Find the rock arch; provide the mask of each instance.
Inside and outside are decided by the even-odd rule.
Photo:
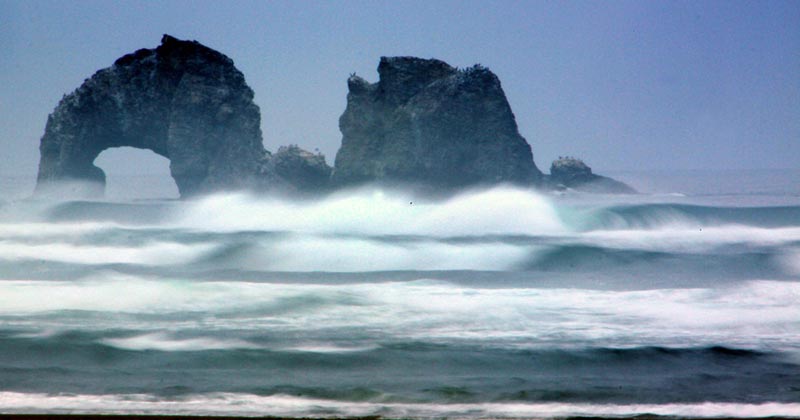
[[[230,58],[195,41],[183,41],[164,34],[160,46],[154,49],[142,49],[119,58],[112,66],[97,72],[72,93],[63,98],[48,119],[44,135],[40,144],[40,161],[36,192],[45,190],[48,185],[61,181],[83,181],[105,186],[105,173],[92,163],[100,153],[108,148],[126,146],[150,150],[170,160],[170,170],[182,197],[225,188],[257,188],[281,182],[267,163],[269,156],[262,144],[259,107],[253,102],[254,94]]]
[[[180,198],[177,186],[170,174],[169,160],[146,149],[141,149],[124,146],[106,149],[98,155],[93,164],[103,170],[106,176],[104,195],[109,198],[116,199],[171,199]]]

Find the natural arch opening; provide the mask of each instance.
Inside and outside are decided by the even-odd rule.
[[[106,176],[105,197],[115,199],[172,199],[180,197],[178,188],[170,172],[170,160],[149,150],[124,146],[106,149],[98,155],[93,164],[102,169]]]

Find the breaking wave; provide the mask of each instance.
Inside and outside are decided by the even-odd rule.
[[[0,412],[66,412],[316,416],[451,417],[544,417],[654,414],[696,417],[798,415],[797,384],[800,379],[800,206],[750,207],[702,205],[688,196],[629,197],[625,199],[548,195],[509,186],[432,199],[401,191],[365,188],[304,200],[226,193],[185,201],[8,201],[0,204]]]
[[[228,338],[233,348],[248,348],[251,343],[259,343],[259,331],[281,334],[321,346],[352,347],[352,343],[342,346],[329,337],[320,341],[314,337],[332,329],[363,330],[355,347],[376,345],[387,337],[406,341],[495,343],[502,346],[539,348],[553,345],[658,346],[722,346],[794,350],[800,325],[796,304],[800,299],[800,287],[796,282],[754,281],[727,287],[620,291],[533,287],[477,288],[430,280],[334,285],[147,279],[111,275],[79,281],[0,281],[0,318],[7,327],[29,332],[71,330],[84,321],[92,321],[80,329],[141,332],[105,342],[126,348],[185,349],[197,350],[228,345],[206,340],[204,334],[175,337],[162,334],[178,325],[185,331],[202,331],[208,328],[239,331]]]
[[[712,264],[711,272],[774,278],[798,276],[798,270],[783,248],[800,246],[800,227],[791,222],[800,219],[800,207],[729,208],[663,204],[645,204],[621,206],[567,204],[533,191],[503,187],[461,194],[447,199],[424,199],[403,192],[371,189],[342,192],[314,200],[259,197],[238,193],[213,195],[195,201],[142,204],[85,201],[48,204],[36,201],[24,222],[0,222],[0,272],[15,273],[35,262],[96,266],[105,269],[121,266],[154,266],[268,272],[335,272],[476,270],[485,271],[598,269],[660,264],[659,269],[682,272],[695,269],[704,258]]]

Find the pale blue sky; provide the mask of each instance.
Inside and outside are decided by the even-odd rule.
[[[523,136],[531,143],[537,165],[545,171],[558,155],[580,155],[595,169],[800,168],[800,1],[311,1],[0,1],[0,173],[36,174],[39,142],[47,117],[61,97],[78,87],[83,80],[125,53],[157,46],[163,33],[201,42],[230,56],[254,90],[261,110],[265,145],[271,151],[281,144],[296,143],[309,149],[319,148],[331,163],[341,140],[337,120],[345,108],[346,79],[352,71],[374,82],[380,55],[409,55],[438,58],[460,67],[481,63],[495,72],[501,80]],[[106,170],[163,170],[162,163],[138,157],[127,163],[124,154],[115,154]]]

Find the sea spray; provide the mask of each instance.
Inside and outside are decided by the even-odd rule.
[[[191,203],[176,219],[175,224],[181,227],[223,231],[248,230],[290,231],[308,233],[339,233],[369,235],[414,235],[439,236],[505,234],[561,234],[566,230],[552,202],[542,194],[533,191],[509,187],[497,187],[492,189],[467,192],[448,199],[418,198],[409,193],[369,188],[340,192],[319,200],[297,201],[282,199],[256,197],[244,194],[224,194],[207,197]]]

